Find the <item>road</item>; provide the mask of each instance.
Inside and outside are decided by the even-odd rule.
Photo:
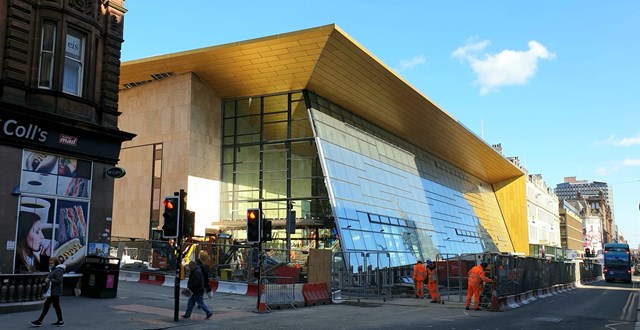
[[[636,329],[639,288],[640,282],[635,278],[634,284],[598,282],[540,299],[518,308],[497,312],[465,310],[462,302],[450,301],[443,305],[431,304],[427,301],[410,298],[393,298],[386,301],[376,300],[347,301],[340,304],[333,304],[277,310],[266,313],[256,313],[257,297],[215,293],[213,300],[206,300],[214,313],[212,320],[204,320],[204,313],[198,310],[194,311],[191,319],[174,322],[173,287],[119,281],[118,298],[98,299],[83,297],[61,297],[66,329],[208,329],[212,328],[243,329],[400,329],[408,328],[451,329],[612,329],[623,330]],[[37,318],[38,311],[7,314],[0,314],[0,329],[27,328],[30,320]],[[45,321],[47,325],[55,321],[55,312],[51,310]],[[180,302],[180,313],[186,308],[186,299],[182,298]]]

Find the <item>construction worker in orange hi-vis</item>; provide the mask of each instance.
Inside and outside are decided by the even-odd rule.
[[[437,269],[436,264],[429,259],[428,258],[426,262],[427,284],[431,300],[431,303],[440,303],[440,297],[437,286],[438,282],[437,273]]]
[[[424,297],[424,283],[426,275],[426,270],[422,263],[419,259],[413,269],[413,277],[415,289],[415,298],[418,299],[418,298],[423,299]]]
[[[471,268],[468,273],[468,289],[465,307],[468,311],[472,297],[474,298],[474,310],[480,310],[479,304],[481,292],[482,292],[484,282],[491,283],[495,282],[489,278],[485,274],[485,270],[488,265],[486,262],[482,262],[482,263]]]

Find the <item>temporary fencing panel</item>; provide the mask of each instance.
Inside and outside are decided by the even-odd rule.
[[[270,309],[284,307],[295,307],[296,296],[295,293],[295,284],[292,283],[292,278],[269,276],[263,276],[260,280],[260,286],[266,307]],[[279,284],[281,283],[288,283],[286,284]]]

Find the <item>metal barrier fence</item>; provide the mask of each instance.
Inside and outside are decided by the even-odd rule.
[[[347,300],[351,299],[374,298],[385,300],[391,296],[391,290],[394,285],[395,278],[393,269],[385,266],[390,264],[390,253],[382,251],[370,251],[368,252],[334,252],[332,256],[331,281],[331,288],[332,292],[340,292],[341,299]],[[354,266],[349,266],[354,264],[358,265],[356,270]]]
[[[496,289],[498,296],[506,296],[583,280],[593,280],[602,275],[602,265],[595,259],[587,259],[574,261],[559,261],[499,253],[482,253],[480,254],[438,254],[433,261],[437,264],[438,288],[442,299],[452,301],[463,301],[466,296],[468,272],[471,268],[483,261],[488,262],[487,275],[496,281]],[[404,283],[403,279],[411,279],[413,265],[390,268],[390,253],[383,251],[365,251],[361,252],[333,252],[330,271],[332,292],[340,291],[343,299],[373,298],[386,300],[399,285],[412,289],[413,283]],[[240,244],[219,244],[207,242],[190,242],[182,246],[186,261],[195,259],[202,250],[208,257],[211,274],[215,277],[224,280],[251,283],[257,283],[255,276],[259,258],[256,248]],[[174,252],[165,241],[131,240],[114,241],[110,252],[114,256],[119,252],[141,269],[175,271],[176,264]],[[296,259],[297,271],[288,263],[277,261],[286,259],[288,251],[281,249],[267,249],[261,271],[264,276],[275,278],[287,278],[292,283],[302,283],[306,281],[301,270],[305,265],[305,259]],[[130,266],[123,261],[123,268]]]
[[[293,278],[287,277],[264,276],[260,278],[260,288],[262,297],[266,307],[270,309],[284,307],[291,307],[295,308],[296,297],[295,292],[295,285],[297,284],[292,283]]]
[[[591,259],[576,261],[556,261],[538,258],[494,253],[464,255],[446,254],[437,256],[435,261],[438,269],[438,285],[442,299],[462,301],[466,295],[468,277],[467,273],[474,266],[484,261],[489,264],[485,271],[487,276],[496,281],[496,290],[499,297],[507,296],[526,292],[538,289],[548,288],[561,284],[568,284],[583,280],[596,280],[602,273],[602,265]]]

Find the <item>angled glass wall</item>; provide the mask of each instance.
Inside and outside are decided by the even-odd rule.
[[[368,260],[369,264],[394,267],[412,264],[418,259],[435,258],[438,254],[446,256],[492,251],[513,252],[513,248],[493,190],[490,185],[356,116],[314,93],[291,93],[224,101],[223,129],[221,219],[241,228],[246,220],[246,208],[261,207],[266,218],[285,221],[288,203],[292,203],[299,222],[331,230],[334,226],[342,249],[349,257],[351,267],[363,266],[361,255],[372,252],[376,260]],[[310,232],[300,239],[310,239]]]
[[[417,259],[435,258],[437,254],[448,256],[489,251],[514,251],[493,190],[490,185],[477,179],[442,160],[373,125],[315,94],[309,92],[310,113],[316,136],[316,140],[342,247],[347,254],[351,268],[362,266],[361,255],[370,251],[383,251],[389,254],[388,263],[381,266],[400,266],[415,263]],[[379,262],[384,259],[368,260],[368,264]]]

